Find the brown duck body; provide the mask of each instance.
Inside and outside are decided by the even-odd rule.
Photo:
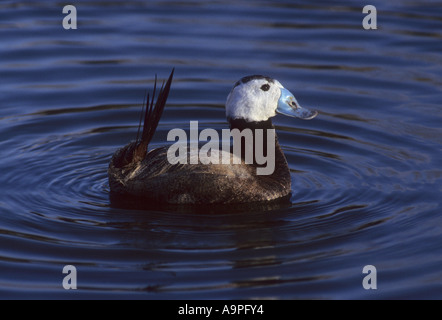
[[[167,158],[168,147],[162,147],[150,151],[142,161],[123,161],[135,148],[136,143],[132,142],[115,153],[110,163],[108,172],[110,187],[113,192],[144,198],[148,201],[173,204],[224,204],[257,202],[274,200],[288,195],[291,190],[291,178],[287,163],[276,137],[275,168],[272,175],[256,175],[257,164],[246,164],[243,158],[240,163],[234,164],[233,160],[236,156],[230,152],[230,164],[204,164],[200,162],[190,165],[192,156],[189,151],[187,164],[171,164]],[[222,150],[217,154],[222,159]]]

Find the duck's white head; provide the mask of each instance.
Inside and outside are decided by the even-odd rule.
[[[317,111],[311,111],[300,106],[293,94],[282,86],[280,82],[272,78],[260,75],[254,75],[245,77],[235,83],[233,88],[227,98],[226,107],[226,115],[228,119],[242,119],[248,122],[256,122],[265,121],[274,116],[278,113],[307,120],[312,119],[318,114]]]

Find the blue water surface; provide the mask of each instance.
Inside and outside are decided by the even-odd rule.
[[[77,29],[64,30],[61,1],[5,1],[0,2],[0,249],[0,298],[64,299],[442,299],[442,228],[441,207],[442,175],[442,4],[438,1],[250,1],[72,1],[77,10]],[[233,84],[244,75],[264,74],[275,78],[295,94],[300,104],[321,112],[315,120],[305,121],[277,115],[273,120],[292,173],[292,197],[285,207],[166,209],[123,208],[110,205],[107,167],[113,152],[136,137],[140,110],[145,90],[152,88],[155,74],[165,80],[174,66],[175,76],[167,106],[153,141],[153,147],[165,144],[168,131],[174,128],[189,128],[189,121],[199,121],[199,128],[226,129],[224,102]],[[68,264],[77,267],[77,290],[64,290],[62,269]],[[369,3],[377,8],[377,29],[364,30],[362,8]],[[374,265],[377,271],[377,290],[363,288],[365,265]]]

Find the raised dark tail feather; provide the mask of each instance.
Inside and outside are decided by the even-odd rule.
[[[156,103],[154,105],[154,100],[156,92],[157,77],[155,77],[155,81],[154,88],[151,100],[148,93],[147,97],[144,118],[143,130],[141,135],[141,139],[139,142],[137,134],[137,144],[134,153],[134,160],[141,161],[145,158],[147,150],[148,145],[152,139],[157,127],[163,112],[170,90],[171,83],[173,78],[174,70],[173,69],[165,85],[164,86],[164,81],[159,92]]]

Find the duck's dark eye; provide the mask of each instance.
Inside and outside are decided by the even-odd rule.
[[[270,89],[270,85],[269,84],[266,84],[262,85],[260,89],[264,91],[268,91]]]

